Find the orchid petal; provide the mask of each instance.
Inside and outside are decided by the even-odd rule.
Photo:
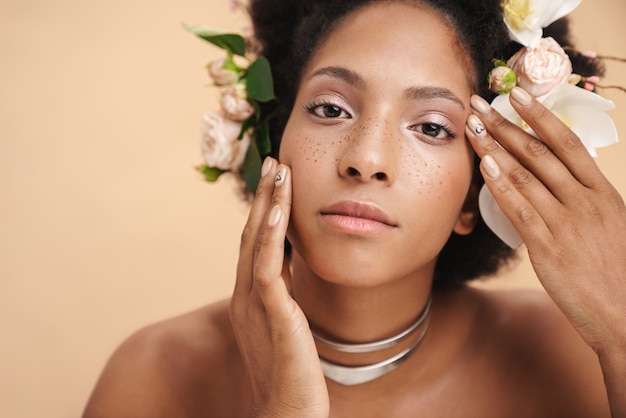
[[[506,93],[498,96],[493,100],[491,104],[492,108],[498,111],[503,117],[519,127],[523,127],[524,123],[522,119],[518,114],[513,107],[510,102],[510,94]]]
[[[558,86],[542,99],[543,105],[549,109],[570,127],[580,139],[592,156],[597,157],[596,148],[605,147],[618,142],[617,130],[613,121],[605,112],[615,108],[614,103],[596,94],[581,88],[568,84],[563,84]]]
[[[541,27],[546,27],[555,21],[567,15],[579,6],[582,0],[564,0],[560,1],[547,1],[549,6],[542,14],[543,20],[542,18]]]
[[[506,24],[509,30],[509,34],[511,39],[525,46],[530,45],[533,41],[542,37],[543,32],[542,27],[538,25],[530,26],[519,28],[513,28],[509,23],[505,21]]]
[[[528,124],[523,120],[512,106],[509,98],[511,94],[506,94],[497,96],[491,103],[492,108],[499,112],[503,117],[512,123],[531,135],[536,136],[536,134]]]
[[[510,0],[505,7],[505,22],[509,30],[511,39],[520,43],[525,46],[529,46],[534,41],[542,37],[544,27],[548,26],[556,20],[563,17],[571,12],[580,4],[582,0]],[[516,7],[520,10],[523,10],[529,14],[517,19],[507,17],[506,7]]]
[[[509,30],[511,38],[525,46],[529,46],[534,41],[542,37],[543,30],[544,14],[546,10],[550,8],[551,0],[509,0],[505,2],[505,22]]]
[[[499,238],[510,247],[515,249],[521,245],[523,241],[515,229],[510,221],[502,211],[495,200],[495,199],[486,185],[483,185],[479,194],[479,210],[485,223],[494,233]]]

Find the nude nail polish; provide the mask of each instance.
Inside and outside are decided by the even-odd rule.
[[[532,100],[532,98],[529,93],[526,92],[526,91],[521,88],[516,86],[512,89],[510,93],[513,99],[522,105],[526,106],[530,104]]]
[[[480,119],[475,115],[470,115],[468,118],[468,123],[470,130],[476,134],[477,135],[482,135],[485,131],[486,130],[484,125]]]
[[[483,166],[485,171],[488,176],[494,179],[498,177],[500,173],[499,167],[498,166],[494,159],[489,155],[487,155],[482,158]]]
[[[261,174],[263,178],[270,170],[272,165],[272,161],[270,157],[266,157],[263,163],[262,168]]]
[[[486,114],[487,113],[491,110],[491,107],[482,97],[475,95],[473,96],[472,96],[470,101],[472,108],[480,113]]]
[[[275,180],[274,178],[275,184],[276,186],[280,186],[284,182],[285,174],[286,171],[284,166],[280,165],[279,166],[275,174]]]

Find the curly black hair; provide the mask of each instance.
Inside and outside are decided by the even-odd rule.
[[[262,113],[275,115],[270,124],[270,133],[272,140],[272,155],[277,157],[283,131],[294,103],[301,73],[316,49],[330,33],[346,16],[360,8],[376,2],[397,1],[427,5],[442,15],[456,32],[460,46],[467,52],[474,70],[475,82],[474,91],[490,102],[495,95],[488,89],[487,77],[495,58],[506,60],[523,46],[509,40],[508,31],[504,23],[501,0],[283,0],[250,0],[249,9],[258,51],[268,59],[272,66],[277,100],[263,105]],[[438,257],[434,275],[434,287],[456,286],[476,278],[492,275],[515,257],[515,252],[494,235],[479,216],[476,226],[469,235],[459,235],[453,232]],[[601,63],[574,52],[570,38],[568,20],[563,18],[544,29],[544,36],[551,36],[566,49],[572,61],[574,72],[583,76],[602,75],[603,69]],[[477,207],[477,192],[484,181],[478,168],[479,161],[476,157],[471,197],[476,194],[476,199],[468,199],[468,203]]]

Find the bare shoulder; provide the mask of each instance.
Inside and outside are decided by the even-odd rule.
[[[245,398],[240,392],[245,389],[245,374],[228,316],[228,301],[221,301],[183,315],[148,326],[132,334],[111,356],[89,400],[84,417],[114,416],[119,417],[182,417],[219,416],[225,412],[221,409],[227,407],[231,400]],[[227,415],[234,415],[232,410]]]
[[[554,416],[593,416],[597,417],[610,416],[602,372],[596,355],[580,336],[555,304],[543,290],[477,290],[472,292],[481,305],[479,316],[481,323],[488,324],[485,330],[486,350],[499,365],[504,374],[503,378],[515,379],[518,393],[537,400],[538,405],[548,403],[553,410]]]

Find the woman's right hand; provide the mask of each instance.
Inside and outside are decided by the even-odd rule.
[[[252,406],[251,415],[257,417],[329,417],[329,402],[327,388],[312,335],[305,315],[290,295],[289,286],[289,269],[284,257],[284,244],[291,207],[291,173],[289,168],[268,157],[263,164],[262,175],[250,214],[242,234],[236,284],[230,306],[230,316],[239,348],[248,373],[252,389]]]

